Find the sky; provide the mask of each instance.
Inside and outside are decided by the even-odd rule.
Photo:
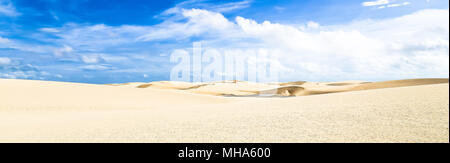
[[[449,78],[449,0],[443,0],[250,0],[164,0],[32,0],[0,0],[0,78],[42,80],[103,84],[108,83],[143,82],[170,80],[170,71],[177,63],[170,62],[170,55],[177,50],[192,52],[193,42],[201,42],[204,48],[217,49],[221,52],[234,51],[239,55],[249,50],[268,49],[272,55],[279,59],[272,63],[280,70],[279,81],[329,81],[358,80],[375,81],[411,78]]]

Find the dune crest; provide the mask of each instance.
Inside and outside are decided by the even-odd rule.
[[[174,81],[155,82],[142,84],[135,87],[139,88],[171,89],[190,92],[191,93],[221,96],[231,96],[235,97],[244,96],[279,96],[284,97],[303,96],[334,93],[356,91],[377,89],[401,87],[436,84],[449,83],[449,79],[410,79],[406,80],[401,80],[378,82],[354,81],[330,82],[309,82],[303,81],[280,83],[272,83],[268,84],[260,83],[254,83],[242,81],[228,81],[204,83],[172,82]]]
[[[377,89],[388,88],[403,87],[412,86],[425,85],[436,84],[449,83],[449,79],[441,79],[435,78],[437,79],[414,79],[400,80],[388,81],[380,82],[368,83],[362,84],[352,89],[355,90],[366,90]]]

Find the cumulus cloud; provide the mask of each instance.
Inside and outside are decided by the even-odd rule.
[[[235,25],[222,15],[222,14],[205,10],[197,9],[191,9],[189,10],[185,9],[181,9],[181,14],[188,22],[178,22],[168,21],[156,26],[148,31],[145,35],[138,38],[138,40],[145,41],[150,41],[166,39],[178,39],[176,40],[184,39],[195,36],[202,36],[206,35],[212,37],[214,37],[225,32],[228,34],[230,34],[229,30],[232,30],[233,26]]]
[[[276,55],[279,60],[279,64],[283,71],[280,76],[282,80],[344,80],[348,79],[379,80],[398,78],[441,77],[448,77],[449,41],[449,10],[424,10],[396,18],[376,20],[362,20],[340,25],[324,26],[314,22],[307,22],[303,24],[281,24],[267,21],[261,22],[242,17],[228,19],[221,13],[203,9],[180,9],[171,11],[174,19],[168,18],[160,24],[149,26],[135,26],[127,25],[119,26],[67,24],[59,28],[46,29],[41,31],[57,36],[47,41],[62,43],[54,52],[54,56],[65,56],[69,54],[78,56],[78,61],[84,63],[79,68],[85,71],[103,71],[116,70],[114,62],[123,62],[132,59],[125,56],[110,55],[102,54],[112,47],[120,47],[127,46],[128,50],[139,46],[143,52],[149,44],[164,50],[156,53],[158,56],[144,56],[148,53],[140,52],[132,55],[150,59],[129,61],[135,64],[159,65],[168,64],[167,56],[159,56],[162,53],[170,54],[174,49],[163,45],[168,42],[180,43],[187,42],[174,48],[189,49],[193,38],[204,41],[205,48],[215,48],[223,51],[236,49],[244,51],[250,49],[269,49],[272,55]],[[151,71],[164,68],[166,73],[170,71],[170,67],[153,66]],[[371,6],[387,5],[379,1],[365,4]],[[138,68],[129,66],[130,71]],[[143,69],[138,71],[147,73]],[[119,70],[123,72],[128,70]]]
[[[349,79],[353,77],[380,79],[392,77],[394,73],[398,78],[425,77],[435,76],[444,77],[448,76],[448,65],[449,33],[448,10],[424,10],[412,14],[393,19],[361,21],[339,26],[323,27],[318,32],[307,32],[299,30],[292,26],[266,22],[260,23],[247,19],[239,17],[235,20],[244,32],[262,40],[266,43],[267,47],[280,48],[284,50],[286,56],[281,58],[289,58],[283,61],[292,67],[294,71],[299,72],[304,70],[303,74],[312,74],[324,78],[328,75],[337,76],[345,76]],[[300,68],[295,68],[297,64]],[[327,74],[323,76],[319,74]]]
[[[67,43],[76,47],[89,47],[96,48],[129,43],[171,41],[177,40],[190,41],[190,38],[197,37],[206,42],[209,47],[225,50],[236,48],[261,48],[276,49],[282,64],[292,80],[307,78],[315,80],[341,78],[382,79],[391,77],[395,74],[397,78],[426,77],[445,77],[448,73],[448,10],[425,10],[396,18],[377,20],[368,20],[353,22],[348,24],[331,26],[322,26],[314,22],[308,22],[301,26],[274,23],[267,21],[261,23],[238,16],[235,20],[226,19],[221,13],[199,9],[181,9],[177,15],[183,18],[174,20],[169,19],[160,24],[152,26],[124,26],[114,27],[103,25],[84,26],[70,25],[63,28],[64,33],[59,34]],[[89,57],[83,56],[81,60],[85,63],[92,64],[102,61],[103,56],[95,55]],[[89,66],[84,69],[108,70],[107,66]],[[166,49],[168,53],[174,49]]]
[[[166,28],[162,28],[165,37],[157,37],[159,34],[151,33],[143,37],[145,41],[152,41],[156,38],[161,39],[173,39],[177,37],[190,37],[210,33],[216,34],[214,38],[206,38],[210,42],[220,41],[215,48],[232,47],[242,47],[246,39],[257,40],[258,43],[250,46],[263,48],[278,49],[282,64],[291,69],[291,75],[293,80],[306,77],[313,80],[342,78],[349,79],[355,78],[368,79],[387,79],[393,76],[400,78],[423,77],[443,77],[448,76],[448,35],[449,31],[448,22],[448,10],[425,10],[397,18],[378,20],[372,20],[360,21],[338,26],[322,26],[312,23],[307,23],[304,28],[299,28],[294,25],[277,24],[267,21],[260,23],[250,19],[238,17],[233,21],[224,18],[221,14],[204,10],[194,9],[190,10],[182,10],[184,16],[188,19],[187,23],[173,24],[166,24]],[[212,17],[216,19],[207,19]]]

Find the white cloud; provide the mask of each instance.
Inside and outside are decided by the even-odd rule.
[[[272,48],[281,48],[284,52],[284,56],[278,58],[286,58],[281,62],[299,73],[294,78],[307,74],[314,74],[315,77],[324,78],[328,76],[338,76],[351,78],[353,76],[364,78],[372,77],[376,79],[392,77],[391,74],[396,74],[398,78],[425,77],[448,77],[449,28],[448,23],[449,14],[448,10],[425,10],[397,18],[373,21],[362,21],[340,26],[324,27],[318,32],[303,31],[289,25],[276,24],[268,22],[258,23],[254,21],[240,17],[236,18],[237,23],[245,33],[264,41],[266,46]],[[322,67],[322,69],[313,67]]]
[[[378,6],[375,8],[380,9],[391,8],[395,7],[406,6],[411,4],[411,3],[407,1],[400,3],[395,3],[394,4],[395,0],[379,0],[375,1],[370,1],[364,2],[363,1],[362,6],[369,7],[374,6]]]
[[[5,66],[10,64],[11,63],[11,59],[10,59],[6,57],[0,57],[0,66]]]
[[[5,44],[10,42],[9,39],[0,37],[0,44]]]
[[[50,74],[46,72],[40,71],[38,67],[35,66],[30,64],[22,63],[19,61],[8,58],[4,57],[0,58],[0,78],[19,79],[45,79],[46,76],[50,75]]]
[[[39,31],[51,33],[56,33],[60,32],[58,29],[54,28],[42,28],[38,30],[41,30]]]
[[[194,36],[199,36],[207,34],[210,36],[215,35],[231,30],[235,24],[227,20],[222,14],[205,10],[197,9],[180,9],[181,14],[188,22],[182,23],[168,21],[156,26],[148,31],[146,35],[139,37],[138,40],[149,41],[165,39],[183,39]]]
[[[81,66],[82,69],[86,71],[99,71],[112,70],[113,68],[109,65],[101,64],[103,65],[91,65]]]
[[[92,64],[95,63],[100,63],[105,61],[100,54],[90,54],[88,55],[82,55],[81,58],[84,63]]]
[[[60,79],[64,77],[63,75],[59,74],[55,74],[54,77],[59,78],[60,78]]]
[[[410,2],[402,2],[404,3],[400,3],[390,4],[385,7],[391,8],[394,7],[398,7],[403,6],[410,5]]]
[[[316,29],[320,27],[320,24],[319,24],[315,22],[311,21],[307,23],[307,27],[310,28]]]
[[[243,0],[245,1],[236,2],[232,2],[219,5],[211,7],[210,10],[217,12],[223,13],[232,11],[246,8],[250,7],[252,1],[248,0]]]
[[[16,9],[10,0],[0,0],[0,16],[2,16],[3,15],[12,17],[19,16],[20,14]]]
[[[0,48],[5,48],[18,50],[23,52],[42,53],[52,53],[52,52],[55,47],[54,47],[51,45],[39,45],[27,43],[20,40],[14,39],[2,38],[0,35]]]
[[[363,2],[362,5],[365,6],[376,6],[388,4],[391,2],[388,0],[377,0],[375,1],[371,1]]]
[[[115,27],[109,26],[103,24],[91,25],[67,24],[62,27],[58,28],[52,28],[51,31],[60,31],[52,34],[59,37],[58,39],[51,39],[45,41],[54,42],[58,42],[65,45],[69,46],[62,49],[66,51],[70,49],[75,50],[78,48],[82,47],[84,51],[100,51],[106,48],[116,46],[122,46],[125,44],[131,44],[135,43],[137,38],[144,35],[150,31],[155,30],[150,26],[133,26],[127,25]],[[36,37],[36,39],[42,39],[37,37]]]
[[[63,57],[64,55],[73,51],[73,48],[71,46],[65,45],[61,48],[58,48],[53,51],[55,52],[53,52],[56,57]]]
[[[198,38],[204,41],[205,47],[216,48],[221,50],[238,49],[264,48],[276,51],[273,55],[277,55],[283,68],[282,79],[287,80],[335,80],[346,79],[379,80],[397,78],[436,77],[448,77],[449,55],[449,33],[448,10],[425,10],[396,18],[377,20],[362,20],[346,24],[331,26],[324,26],[314,22],[308,22],[302,25],[279,24],[267,21],[259,22],[241,17],[231,20],[216,12],[199,9],[178,9],[175,14],[176,19],[169,18],[161,24],[150,26],[128,26],[86,25],[68,24],[60,28],[55,28],[58,32],[53,34],[62,39],[53,41],[66,45],[54,51],[56,56],[64,55],[68,53],[87,51],[87,55],[83,53],[78,56],[80,60],[89,65],[80,67],[84,70],[91,71],[111,70],[113,66],[102,63],[109,63],[115,61],[121,62],[129,58],[96,53],[110,47],[138,44],[148,42],[163,47],[160,43],[165,41],[180,42],[184,41],[189,42],[191,38]],[[177,48],[185,49],[191,47],[180,44]],[[161,53],[171,53],[173,49],[169,48]]]
[[[244,9],[250,7],[250,6],[253,1],[254,0],[246,0],[234,2],[220,3],[222,4],[208,2],[207,0],[188,0],[177,4],[175,7],[170,8],[163,12],[160,16],[165,16],[179,13],[184,9],[199,9],[206,10],[214,12],[225,13],[237,10]]]
[[[448,35],[449,31],[448,22],[448,10],[425,10],[393,19],[359,21],[339,26],[322,26],[312,23],[306,23],[307,30],[291,25],[278,24],[267,21],[261,23],[238,16],[234,22],[224,18],[221,14],[203,10],[184,10],[182,14],[189,19],[186,23],[162,23],[159,31],[152,31],[143,37],[145,41],[153,41],[157,39],[176,39],[182,37],[200,36],[213,33],[214,37],[206,37],[205,41],[215,48],[225,48],[256,47],[280,50],[279,57],[284,67],[291,68],[290,75],[286,74],[292,80],[307,78],[313,80],[334,79],[338,78],[347,79],[357,78],[364,79],[381,79],[425,77],[448,77]],[[250,42],[246,40],[256,40],[256,42]]]

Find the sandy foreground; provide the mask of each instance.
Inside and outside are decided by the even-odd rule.
[[[0,79],[0,142],[245,142],[418,142],[449,142],[449,88],[448,79],[423,79],[392,81],[371,83],[362,81],[324,82],[300,82],[263,84],[235,81],[204,83],[163,82],[100,85],[39,81]]]

